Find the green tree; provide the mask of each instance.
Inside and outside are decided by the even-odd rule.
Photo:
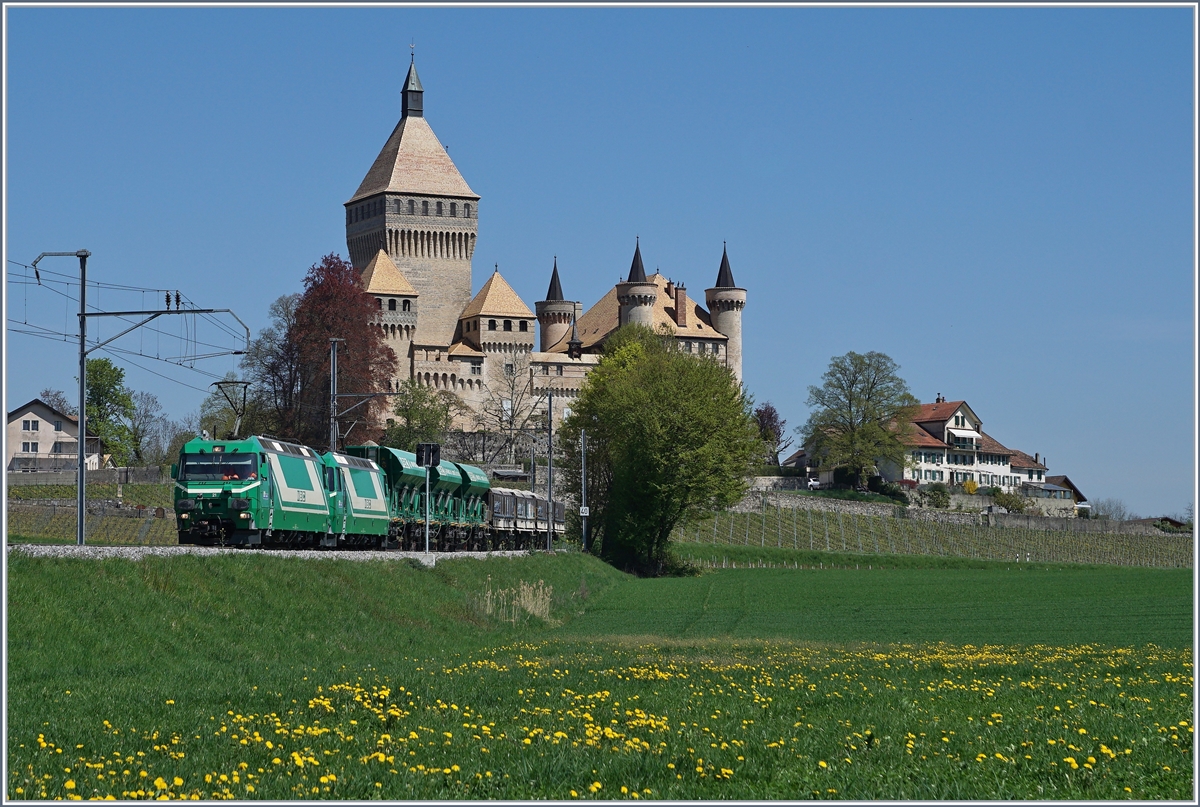
[[[677,526],[738,501],[746,491],[746,477],[751,460],[761,451],[760,431],[751,413],[751,402],[730,371],[712,359],[695,357],[678,351],[675,340],[639,326],[625,326],[608,338],[601,361],[589,376],[558,436],[567,490],[580,495],[579,431],[588,430],[588,503],[592,513],[592,548],[613,565],[642,574],[659,574],[672,567],[667,541]]]
[[[906,382],[897,375],[899,367],[888,355],[873,351],[865,354],[852,352],[833,358],[820,386],[810,386],[807,404],[813,410],[805,424],[797,430],[808,453],[818,458],[823,468],[843,468],[859,480],[866,480],[881,460],[902,468],[905,460],[904,439],[912,429],[911,422],[919,402],[909,391]]]
[[[129,424],[134,414],[133,394],[124,384],[125,371],[115,365],[107,358],[87,359],[86,368],[86,400],[87,430],[103,440],[106,451],[111,454],[116,466],[126,466],[133,457],[133,438]]]
[[[389,419],[382,441],[384,445],[407,451],[414,451],[417,443],[438,441],[443,433],[448,432],[455,414],[462,408],[459,399],[450,390],[438,390],[420,385],[412,378],[400,386],[398,393],[392,396],[394,419]]]

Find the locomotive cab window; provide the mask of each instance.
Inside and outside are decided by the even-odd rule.
[[[195,481],[199,482],[242,481],[257,479],[258,464],[256,456],[248,454],[185,454],[180,469],[180,481]]]

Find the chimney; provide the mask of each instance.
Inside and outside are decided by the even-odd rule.
[[[1040,456],[1038,452],[1035,452],[1035,457],[1034,455],[1035,463],[1040,463]]]
[[[669,279],[666,286],[666,294],[670,297],[674,298],[674,285],[673,280]]]
[[[681,284],[674,287],[674,296],[675,318],[677,326],[681,327],[685,327],[688,325],[686,308],[687,304],[686,287]]]

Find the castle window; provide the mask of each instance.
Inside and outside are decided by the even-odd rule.
[[[429,201],[422,201],[422,215],[427,216],[429,215]]]
[[[528,332],[528,322],[523,320],[519,322],[519,331],[524,332]]]
[[[561,365],[556,365],[556,373],[559,377],[563,375],[563,366]]]
[[[439,217],[443,215],[443,204],[440,200],[436,204],[436,213]]]
[[[388,311],[396,311],[396,303],[395,299],[389,299],[388,304]]]
[[[706,344],[701,341],[698,345],[698,354],[706,354]]]
[[[503,330],[507,332],[512,332],[512,321],[505,319],[503,325]]]
[[[457,217],[457,204],[454,202],[450,202],[450,217]]]
[[[406,312],[411,310],[411,300],[404,300],[402,304],[402,310]]]
[[[482,375],[482,362],[471,362],[471,375]]]
[[[470,218],[471,214],[471,209],[470,204],[464,204],[464,217]]]
[[[545,375],[549,375],[549,366],[547,365],[543,365],[542,370],[542,374]]]
[[[352,223],[352,214],[351,210],[347,209],[346,214],[346,223],[348,224]]]
[[[408,215],[415,215],[415,200],[408,200]]]
[[[719,354],[720,350],[719,349],[719,344],[714,344],[712,347],[712,351],[714,355]]]
[[[383,302],[382,298],[377,298],[378,306],[381,311],[383,308]]]
[[[488,321],[488,330],[493,331],[497,329],[497,324],[496,320],[492,319]]]
[[[504,366],[505,375],[510,377],[515,375],[515,368],[513,363],[506,363]],[[506,404],[511,404],[511,401],[505,401]]]

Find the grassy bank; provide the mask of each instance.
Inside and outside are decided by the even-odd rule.
[[[974,568],[863,570],[737,569],[672,580],[633,580],[584,555],[562,553],[513,559],[447,561],[427,570],[402,562],[356,562],[239,555],[94,562],[9,556],[9,798],[197,796],[207,798],[758,798],[1188,798],[1191,793],[1191,589],[1186,572],[1138,569]]]

